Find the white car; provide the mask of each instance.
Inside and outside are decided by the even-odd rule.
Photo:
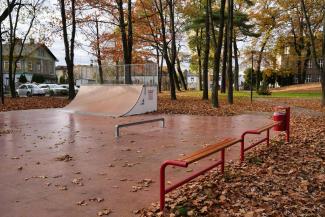
[[[62,85],[58,85],[69,90],[69,85],[67,84],[60,84]],[[79,90],[80,89],[76,86],[74,86],[75,92],[75,94],[77,94]]]
[[[38,86],[43,89],[45,92],[51,96],[58,95],[68,95],[68,89],[62,87],[56,84],[42,84]]]
[[[43,96],[45,95],[45,91],[36,85],[34,84],[22,84],[16,89],[16,93],[19,97],[24,96],[31,97],[29,96],[36,95]]]

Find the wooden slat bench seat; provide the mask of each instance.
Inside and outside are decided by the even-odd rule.
[[[170,160],[166,161],[161,165],[160,170],[160,207],[162,211],[165,204],[165,194],[166,194],[180,186],[205,173],[210,170],[218,166],[221,166],[221,172],[224,173],[225,157],[225,149],[241,141],[241,139],[235,138],[227,138],[217,143],[212,145],[211,145],[196,151],[189,155],[182,158],[178,160]],[[166,167],[170,165],[175,166],[182,167],[186,168],[190,164],[213,154],[218,152],[222,153],[221,154],[221,159],[206,168],[199,171],[195,173],[181,181],[171,186],[166,189],[165,186],[165,171]]]
[[[249,130],[244,132],[241,137],[241,149],[240,156],[241,162],[243,162],[245,157],[244,154],[245,151],[247,151],[252,148],[261,143],[266,142],[268,146],[269,145],[270,129],[275,126],[282,123],[277,121],[276,122],[270,123],[259,128],[255,130]],[[254,143],[247,147],[245,147],[245,136],[251,134],[260,134],[264,132],[266,132],[266,137]]]
[[[241,139],[232,138],[228,138],[226,139],[213,145],[210,145],[193,153],[192,154],[181,159],[180,160],[180,161],[184,161],[189,164],[190,164],[208,156],[209,156],[226,148],[241,141]]]
[[[289,142],[290,128],[290,107],[277,107],[277,109],[286,109],[286,117],[285,122],[280,121],[276,121],[272,123],[267,124],[259,128],[252,130],[245,131],[240,138],[227,138],[217,143],[203,148],[194,152],[189,155],[177,160],[168,160],[163,163],[160,168],[160,210],[164,212],[165,202],[165,195],[170,192],[188,182],[214,168],[221,165],[221,172],[224,173],[225,157],[225,149],[237,143],[241,143],[241,154],[240,158],[242,162],[244,159],[244,152],[252,148],[261,143],[266,142],[269,146],[270,134],[270,129],[280,124],[285,123],[286,125],[285,130],[281,130],[275,129],[273,130],[280,131],[286,131],[286,141]],[[165,189],[165,173],[166,167],[170,165],[175,166],[186,168],[188,165],[200,160],[213,154],[218,152],[222,153],[219,161],[214,161],[212,165],[195,173],[179,182]],[[264,133],[262,132],[266,132],[266,136],[262,139],[254,143],[247,147],[245,147],[245,136],[250,134],[253,135],[258,135]]]

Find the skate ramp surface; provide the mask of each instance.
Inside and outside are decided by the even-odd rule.
[[[77,95],[73,101],[62,110],[73,113],[95,115],[111,116],[114,117],[127,116],[152,112],[157,110],[157,89],[155,86],[133,85],[85,85],[80,88]]]

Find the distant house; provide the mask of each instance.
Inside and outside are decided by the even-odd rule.
[[[18,82],[20,75],[24,74],[28,81],[31,81],[34,74],[41,75],[44,77],[45,81],[52,82],[56,82],[57,80],[55,73],[55,64],[58,60],[46,45],[41,43],[35,43],[32,38],[29,42],[24,45],[22,52],[21,57],[17,63],[16,68],[17,66],[16,75],[16,82]],[[9,47],[10,47],[8,43],[3,45],[3,67],[4,75],[3,79],[5,88],[9,86],[9,73],[8,75],[9,67]],[[14,59],[17,59],[20,50],[22,45],[22,40],[18,39],[14,52]]]
[[[98,68],[97,66],[90,64],[92,65],[75,65],[74,68],[74,77],[76,85],[79,86],[83,84],[91,84],[96,83],[98,74]]]
[[[297,55],[293,46],[287,46],[282,49],[282,51],[277,55],[276,60],[276,64],[278,69],[281,69],[290,72],[294,74],[293,81],[294,83],[298,83],[298,77],[301,76],[305,78],[303,79],[305,83],[316,82],[320,82],[321,78],[321,73],[320,71],[317,67],[310,55],[306,57],[306,52],[303,52],[300,61],[301,61],[300,65],[302,74],[305,70],[305,75],[299,75],[298,72],[298,55]],[[322,59],[318,59],[317,61],[321,68],[325,65]]]
[[[64,79],[62,80],[67,81],[68,77],[67,71],[67,67],[66,66],[58,65],[60,66],[56,66],[55,69],[55,73],[57,77],[57,79],[59,82],[60,83],[61,83],[61,79]]]
[[[196,75],[192,74],[189,72],[186,73],[187,83],[188,89],[198,90],[199,88],[199,77]]]

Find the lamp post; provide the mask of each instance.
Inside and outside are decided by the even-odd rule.
[[[0,21],[0,92],[1,98],[1,102],[4,106],[4,97],[3,80],[3,66],[2,49],[2,45],[3,47],[2,42],[3,42],[2,35],[3,34],[2,31],[2,24]]]
[[[251,72],[250,81],[251,85],[250,86],[250,92],[251,104],[253,101],[253,81],[254,65],[254,52],[253,50],[251,51],[252,57],[251,68],[252,68]]]

